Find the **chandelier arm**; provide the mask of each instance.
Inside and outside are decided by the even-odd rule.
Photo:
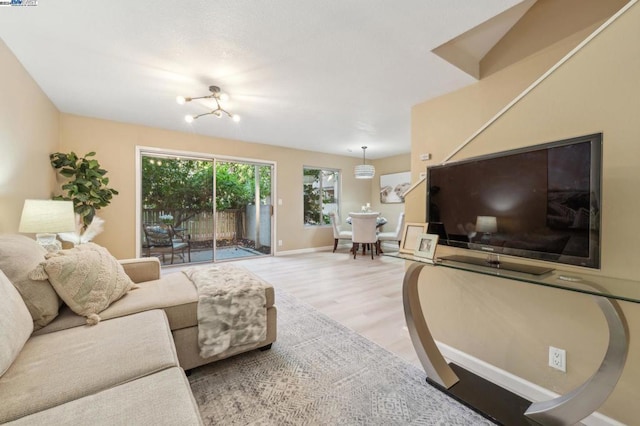
[[[224,113],[230,118],[232,118],[232,114],[227,111],[220,105],[220,101],[218,96],[214,96],[217,106],[217,109],[211,112],[213,113],[216,111],[221,111],[219,112]]]
[[[219,116],[221,113],[225,113],[229,118],[233,118],[233,115],[227,111],[221,108],[217,108],[208,112],[197,115],[192,118],[196,119],[203,116],[210,115],[214,115]],[[216,113],[220,113],[220,114],[216,114]]]
[[[206,95],[208,96],[194,97],[189,97],[185,98],[185,102],[189,102],[193,100],[203,99],[207,99],[215,97],[212,95]]]
[[[199,118],[203,116],[210,115],[214,114],[215,111],[216,110],[200,114],[193,117],[194,120]]]

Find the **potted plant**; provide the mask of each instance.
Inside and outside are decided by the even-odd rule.
[[[73,202],[78,224],[78,228],[75,236],[77,240],[72,242],[77,243],[86,242],[102,230],[102,219],[96,217],[96,211],[109,205],[114,195],[118,194],[117,190],[108,187],[109,179],[106,175],[107,171],[102,168],[97,160],[89,158],[95,156],[95,152],[91,152],[82,157],[77,156],[74,152],[66,153],[57,152],[50,155],[51,164],[62,176],[69,179],[66,183],[62,185],[62,189],[66,191],[66,195],[55,196],[54,199],[71,201]]]

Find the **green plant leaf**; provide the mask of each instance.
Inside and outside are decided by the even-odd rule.
[[[114,194],[119,194],[116,190],[107,187],[109,180],[104,175],[108,172],[101,168],[98,160],[86,158],[95,156],[96,152],[91,152],[82,157],[78,157],[74,152],[66,153],[57,152],[49,155],[50,163],[61,175],[70,180],[62,185],[62,189],[66,192],[66,196],[57,196],[56,199],[64,199],[73,201],[75,212],[82,217],[85,227],[92,222],[96,209],[108,206]]]

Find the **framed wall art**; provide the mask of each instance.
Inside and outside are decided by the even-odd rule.
[[[400,247],[399,252],[402,253],[414,254],[419,236],[422,234],[426,233],[427,223],[405,223],[402,235],[401,243]]]
[[[380,177],[380,201],[382,204],[393,203],[404,203],[404,194],[411,186],[411,172],[400,172],[402,173],[397,173],[382,175]]]

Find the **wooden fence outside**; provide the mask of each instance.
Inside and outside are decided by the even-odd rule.
[[[237,240],[246,237],[246,213],[241,210],[226,210],[217,212],[215,216],[211,213],[202,213],[180,224],[179,227],[183,229],[183,233],[190,235],[192,241],[197,242],[213,241],[217,230],[217,240]],[[166,213],[161,211],[149,210],[143,210],[143,223],[161,223],[160,216]],[[217,229],[213,227],[215,222]]]

